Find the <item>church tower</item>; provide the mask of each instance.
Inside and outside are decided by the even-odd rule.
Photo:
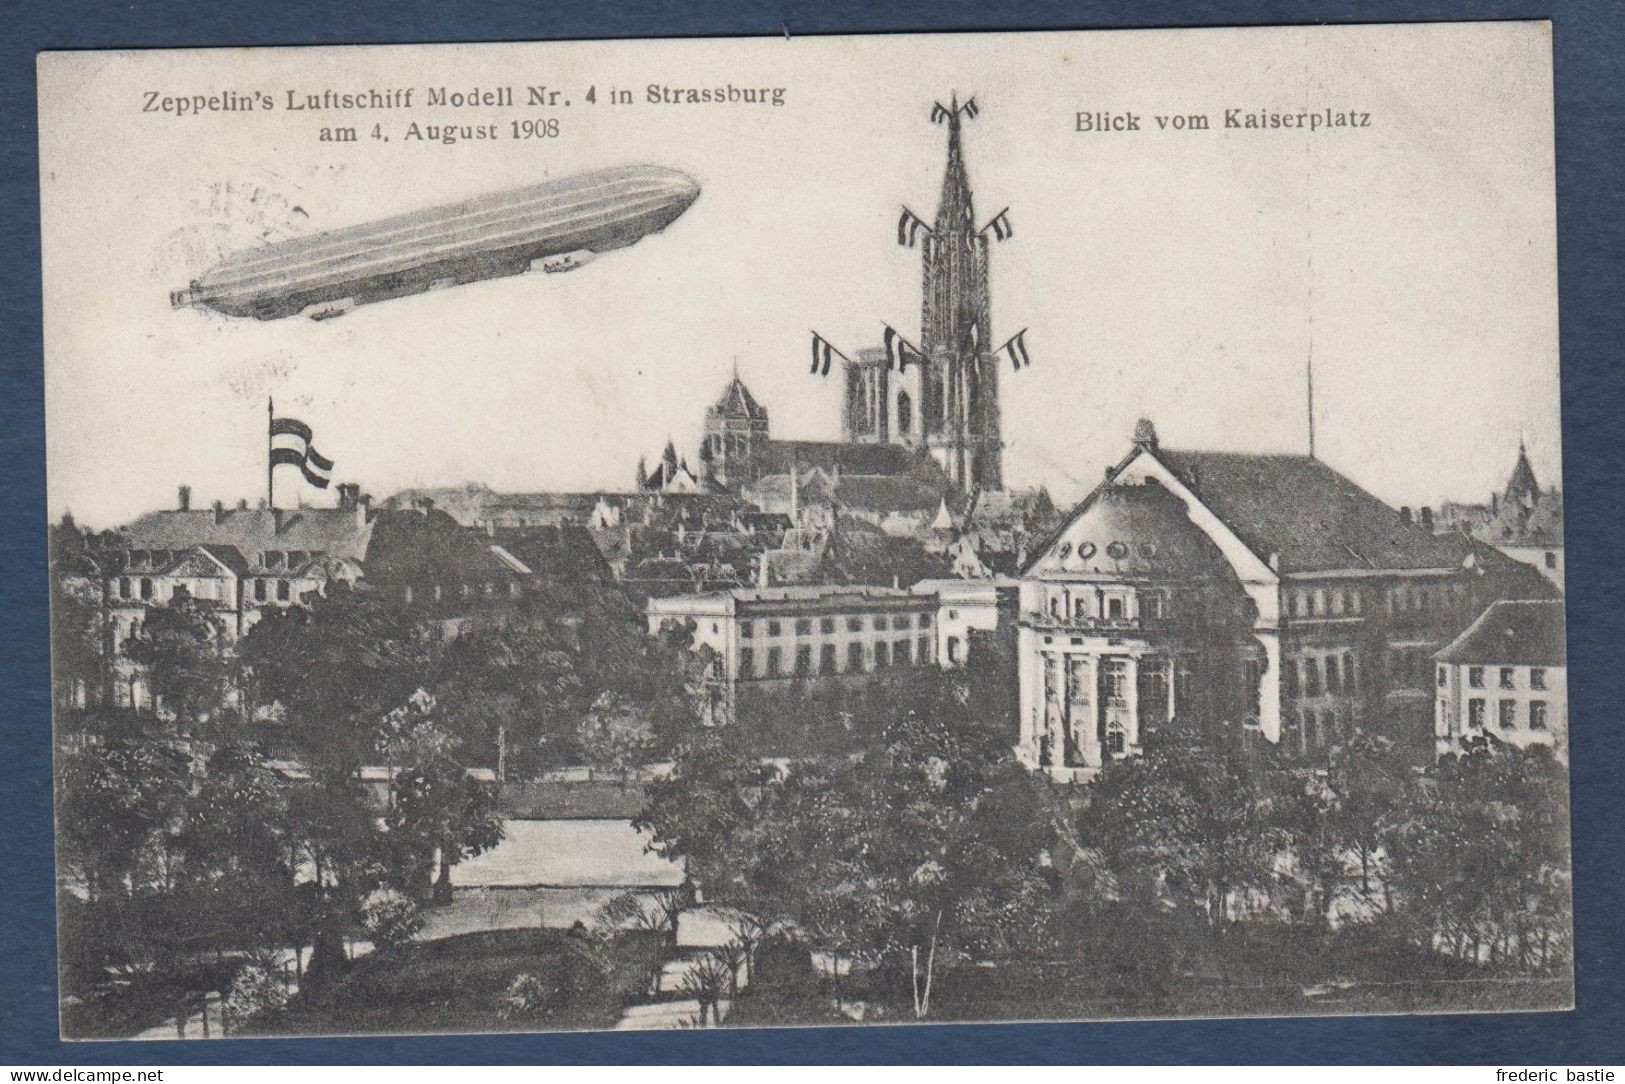
[[[954,482],[964,491],[1003,488],[997,367],[990,346],[989,241],[986,228],[978,230],[972,194],[962,150],[961,120],[977,115],[974,99],[960,105],[956,97],[948,109],[938,105],[933,118],[948,123],[947,162],[934,224],[923,242],[922,348],[927,359],[922,376],[920,413],[927,445]]]

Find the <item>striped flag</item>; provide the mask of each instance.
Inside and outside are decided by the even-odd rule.
[[[986,233],[990,228],[994,233],[996,240],[1003,241],[1013,236],[1013,228],[1009,219],[1007,207],[992,219],[988,224],[983,227],[981,232]]]
[[[898,245],[905,247],[914,248],[922,233],[928,237],[932,232],[929,226],[909,209],[905,206],[902,210],[898,225]]]
[[[941,123],[953,115],[948,108],[938,102],[934,104],[931,116],[932,123]]]
[[[273,416],[270,421],[270,465],[273,470],[276,466],[286,464],[299,467],[306,481],[313,486],[324,489],[329,486],[334,463],[316,451],[312,443],[313,435],[311,427],[301,421],[290,418],[277,418]]]
[[[812,375],[827,376],[830,371],[833,357],[841,357],[843,361],[849,361],[846,356],[836,349],[815,330],[812,334],[812,358],[811,371]]]
[[[1010,360],[1014,370],[1019,370],[1031,365],[1031,360],[1024,341],[1025,332],[1029,329],[1024,328],[1004,344],[996,353],[1007,356]]]
[[[904,372],[910,355],[916,359],[924,358],[923,352],[888,325],[886,325],[883,343],[887,358],[888,367],[899,372]]]
[[[973,96],[964,103],[960,108],[960,112],[971,119],[975,119],[979,110]]]

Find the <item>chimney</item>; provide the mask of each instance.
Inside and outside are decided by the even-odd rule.
[[[248,500],[245,498],[240,498],[236,507],[238,511],[247,511],[248,507]]]
[[[1402,524],[1406,526],[1411,526],[1413,522],[1411,506],[1402,506],[1399,510],[1400,519]]]
[[[370,513],[371,495],[363,493],[358,493],[355,499],[356,522],[358,528],[365,527]]]
[[[342,510],[353,510],[357,502],[360,489],[359,485],[354,483],[342,483],[337,487],[338,507]]]
[[[191,486],[186,484],[181,484],[178,488],[178,509],[181,511],[189,511],[191,500]]]
[[[212,508],[214,521],[217,525],[223,523],[226,517],[226,513],[224,505],[221,500],[215,500],[212,504]]]
[[[1433,510],[1429,506],[1420,507],[1420,519],[1423,529],[1431,533],[1434,531],[1434,521]]]

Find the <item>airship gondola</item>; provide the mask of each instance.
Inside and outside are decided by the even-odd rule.
[[[699,184],[681,172],[657,166],[634,166],[595,171],[238,252],[170,296],[173,307],[203,307],[234,316],[271,320],[304,313],[317,320],[336,317],[359,305],[535,270],[554,272],[573,270],[602,253],[629,246],[648,234],[662,231],[699,197]]]

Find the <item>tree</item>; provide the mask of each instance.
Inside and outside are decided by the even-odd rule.
[[[623,790],[631,772],[646,762],[653,747],[654,732],[641,707],[621,693],[607,691],[600,694],[579,724],[580,743],[588,764],[618,774]]]
[[[720,902],[768,923],[783,919],[829,950],[892,973],[916,1016],[928,1016],[936,971],[945,960],[1026,951],[1042,933],[1047,889],[1039,859],[1051,838],[1032,777],[1010,759],[1005,745],[978,721],[966,718],[951,685],[935,674],[922,674],[914,684],[899,686],[853,719],[853,749],[836,756],[796,758],[783,767],[759,759],[733,727],[701,737],[681,748],[671,777],[651,787],[649,804],[637,822],[652,831],[659,852],[684,859],[712,902]]]
[[[1190,916],[1216,939],[1224,937],[1235,909],[1253,892],[1267,892],[1275,883],[1274,861],[1284,845],[1276,821],[1278,812],[1267,776],[1238,735],[1224,728],[1179,720],[1146,732],[1144,756],[1109,762],[1087,793],[1087,806],[1079,818],[1079,836],[1100,853],[1120,895],[1154,908],[1165,902]]]
[[[1416,782],[1410,816],[1393,832],[1391,866],[1400,913],[1416,945],[1470,962],[1526,972],[1551,968],[1566,960],[1570,943],[1569,866],[1566,770],[1545,747],[1523,750],[1486,738],[1470,743],[1460,755],[1446,756]]]
[[[235,661],[222,642],[208,606],[178,589],[174,597],[165,605],[148,608],[139,635],[127,642],[124,651],[131,660],[146,667],[148,682],[162,709],[184,724],[213,722],[236,699],[237,681]]]
[[[172,853],[171,831],[184,817],[191,770],[186,753],[166,740],[114,735],[76,751],[64,751],[58,767],[57,825],[64,863],[78,874],[92,903],[109,894],[129,895],[162,884],[168,877],[167,860]]]

